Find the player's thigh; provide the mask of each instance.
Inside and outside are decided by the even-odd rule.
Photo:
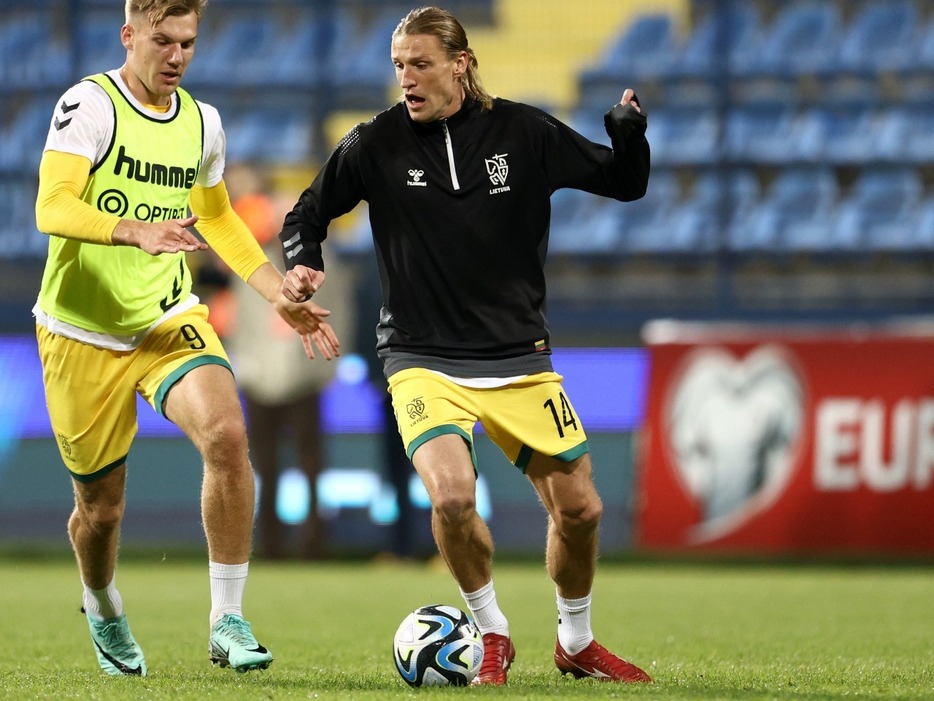
[[[122,518],[125,503],[126,469],[125,464],[120,464],[112,470],[96,475],[91,480],[73,479],[73,489],[76,507],[81,514],[88,522],[118,524]]]
[[[476,472],[475,463],[469,446],[460,435],[449,433],[436,436],[420,445],[413,455],[413,465],[424,485],[433,505],[438,506],[444,504],[460,507],[470,506],[475,502],[476,482]]]
[[[38,350],[42,364],[47,407],[53,434],[66,467],[77,481],[93,481],[124,463],[137,430],[135,383],[132,367],[134,351],[118,352],[89,345],[52,333],[40,325],[37,329]]]
[[[484,391],[482,409],[483,425],[489,436],[513,464],[525,471],[536,454],[555,458],[559,462],[569,463],[588,453],[587,437],[584,428],[561,383],[562,377],[552,372],[535,374],[503,388]]]
[[[155,410],[177,425],[188,434],[204,432],[231,416],[242,425],[242,413],[234,377],[225,351],[214,330],[208,322],[206,306],[200,305],[168,320],[152,331],[140,348],[141,354],[140,363],[146,366],[139,384],[139,391]]]
[[[204,442],[241,441],[246,439],[246,425],[234,378],[227,368],[214,362],[191,367],[171,387],[164,402],[165,416],[174,423],[200,447],[204,447]]]
[[[569,515],[576,517],[590,517],[601,510],[601,501],[594,484],[591,458],[589,452],[571,461],[567,461],[538,453],[532,456],[526,470],[526,475],[540,497],[548,512],[554,517]]]
[[[406,369],[392,375],[389,379],[389,389],[392,399],[392,404],[398,427],[408,457],[413,460],[420,447],[436,437],[449,434],[459,436],[467,444],[472,455],[472,435],[478,416],[469,391],[432,372],[421,369]]]

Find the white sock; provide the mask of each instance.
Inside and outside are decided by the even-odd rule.
[[[84,584],[83,599],[83,605],[86,612],[97,618],[106,619],[119,617],[123,612],[123,605],[122,598],[115,586],[115,580],[113,580],[103,589],[92,589]]]
[[[242,617],[242,600],[248,572],[249,563],[231,565],[209,562],[211,598],[212,606],[210,616],[210,625],[214,624],[225,614],[232,614]]]
[[[472,593],[467,593],[460,591],[481,634],[494,633],[508,637],[509,633],[508,622],[498,605],[492,579],[487,585]]]
[[[558,612],[558,640],[564,650],[570,655],[575,655],[587,647],[594,638],[591,626],[591,593],[585,597],[578,599],[566,599],[558,595],[556,596]]]

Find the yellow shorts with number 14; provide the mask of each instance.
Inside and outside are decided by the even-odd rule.
[[[553,372],[535,373],[507,386],[481,389],[462,386],[428,370],[413,368],[397,372],[389,378],[389,387],[398,426],[409,458],[428,440],[443,434],[458,434],[469,444],[475,468],[476,458],[473,448],[473,431],[478,420],[490,438],[503,452],[509,461],[524,471],[535,452],[569,463],[588,452],[587,438],[582,425],[563,389],[561,376]]]

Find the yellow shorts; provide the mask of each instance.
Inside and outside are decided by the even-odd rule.
[[[137,430],[136,395],[138,391],[162,416],[165,396],[174,384],[193,368],[207,364],[218,364],[230,368],[229,360],[214,330],[207,320],[207,307],[199,305],[166,321],[153,330],[136,350],[116,351],[85,344],[50,332],[43,326],[36,326],[48,410],[53,433],[66,466],[76,480],[90,482],[124,463]]]
[[[422,369],[405,369],[389,377],[389,388],[398,425],[409,459],[425,441],[443,434],[460,434],[469,445],[475,468],[476,458],[473,448],[473,430],[478,420],[491,439],[514,465],[525,471],[533,453],[540,453],[569,463],[588,452],[587,439],[582,425],[563,389],[561,376],[552,372],[537,373],[505,387],[481,389],[460,386],[433,372]]]

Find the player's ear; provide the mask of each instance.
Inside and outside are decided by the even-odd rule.
[[[133,49],[133,41],[134,35],[133,26],[126,24],[121,27],[121,41],[123,45],[128,51]]]
[[[469,63],[469,57],[466,51],[461,51],[455,61],[454,70],[454,75],[455,79],[460,79],[466,74]]]

